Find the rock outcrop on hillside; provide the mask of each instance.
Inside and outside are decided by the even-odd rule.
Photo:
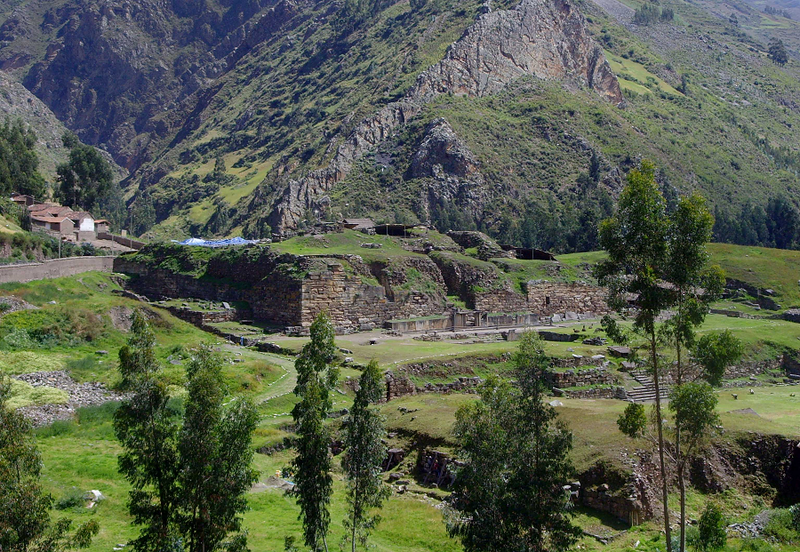
[[[448,93],[471,97],[480,97],[500,91],[506,85],[524,76],[563,81],[568,88],[588,87],[610,101],[620,104],[623,100],[619,84],[599,46],[589,36],[583,16],[566,0],[522,0],[516,8],[482,14],[461,39],[452,45],[444,59],[420,75],[416,84],[401,101],[392,103],[362,121],[338,148],[331,162],[326,168],[312,172],[303,178],[271,183],[280,191],[267,208],[269,225],[280,232],[294,228],[309,209],[323,210],[328,202],[327,193],[349,173],[355,161],[392,135],[396,128],[419,114],[425,104],[440,95]],[[257,197],[252,207],[256,209],[263,200]]]
[[[592,89],[616,104],[623,101],[618,81],[612,72],[601,49],[590,37],[583,17],[568,0],[523,0],[515,9],[486,13],[449,50],[445,58],[420,76],[413,94],[416,98],[425,98],[446,93],[479,97],[498,92],[510,82],[524,76],[563,81],[569,85],[581,85]]]

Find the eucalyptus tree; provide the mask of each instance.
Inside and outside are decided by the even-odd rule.
[[[382,440],[386,432],[383,419],[374,405],[383,395],[383,375],[374,359],[367,365],[359,379],[359,385],[350,414],[346,421],[346,431],[344,440],[345,452],[342,465],[346,477],[348,512],[343,524],[349,534],[344,538],[350,540],[352,552],[359,543],[366,548],[370,532],[380,520],[380,516],[372,511],[380,508],[390,493],[390,489],[382,482],[382,464],[386,456],[387,450]]]
[[[295,487],[293,491],[300,507],[300,516],[304,531],[304,541],[313,551],[328,550],[327,538],[330,522],[329,505],[333,491],[332,460],[329,450],[330,434],[325,422],[332,405],[331,393],[337,383],[339,372],[333,364],[335,357],[334,330],[330,319],[326,313],[320,313],[310,327],[310,341],[303,348],[295,364],[297,372],[297,382],[294,392],[300,400],[293,409],[292,413],[298,435],[297,455],[293,462]]]
[[[659,342],[657,323],[659,316],[674,303],[673,292],[663,284],[668,262],[670,226],[666,211],[666,203],[655,181],[655,168],[650,162],[642,161],[641,168],[631,170],[627,177],[627,183],[620,196],[616,213],[600,225],[600,245],[608,252],[608,258],[597,266],[597,277],[609,290],[609,305],[620,312],[627,309],[629,296],[635,297],[633,328],[645,336],[648,345],[649,361],[655,388],[655,413],[664,521],[668,552],[672,551],[668,499],[669,484],[666,469],[661,398],[662,372],[658,350]]]

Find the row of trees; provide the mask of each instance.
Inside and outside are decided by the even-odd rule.
[[[800,244],[800,212],[785,196],[778,196],[770,199],[764,207],[747,202],[735,213],[723,208],[715,207],[714,214],[713,236],[716,242],[734,243],[741,245],[752,245],[770,247],[776,247],[782,249],[796,249]]]
[[[295,483],[294,494],[300,507],[304,543],[313,551],[328,550],[327,538],[330,522],[329,504],[333,493],[332,457],[329,451],[331,436],[325,421],[332,406],[332,393],[338,381],[338,370],[333,363],[336,355],[333,326],[327,315],[320,314],[310,328],[311,340],[304,347],[296,363],[298,376],[295,393],[300,399],[292,411],[298,434],[297,455],[292,464],[292,473]],[[351,412],[345,422],[346,431],[344,440],[345,450],[342,466],[346,477],[348,510],[344,523],[346,531],[342,546],[349,543],[353,552],[359,543],[366,548],[369,535],[381,518],[374,511],[379,509],[390,492],[381,479],[381,465],[386,455],[386,448],[382,441],[385,434],[383,421],[373,405],[383,396],[382,374],[376,361],[372,361],[362,372]],[[286,550],[295,550],[293,537],[287,537]]]

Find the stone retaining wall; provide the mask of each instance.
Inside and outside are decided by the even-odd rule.
[[[727,367],[724,374],[724,379],[734,379],[760,375],[761,374],[782,369],[784,365],[783,357],[766,361],[749,361],[741,362],[736,365]]]
[[[0,266],[0,283],[18,282],[23,283],[36,280],[66,277],[92,271],[112,272],[115,257],[105,256],[75,257],[49,260],[38,263],[32,263],[21,265],[14,265]]]
[[[566,397],[574,399],[611,399],[624,400],[628,397],[624,387],[616,386],[614,387],[607,387],[576,390],[563,389],[562,391]]]
[[[548,384],[554,387],[562,388],[569,387],[581,387],[595,385],[611,385],[617,383],[617,379],[614,374],[601,367],[579,370],[574,370],[570,369],[563,372],[550,372],[548,375]]]

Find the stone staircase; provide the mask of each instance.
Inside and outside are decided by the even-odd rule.
[[[636,381],[640,385],[627,391],[627,401],[639,403],[655,401],[656,396],[655,385],[651,376],[642,370],[634,370],[629,373]],[[669,387],[662,382],[660,388],[661,400],[667,399],[669,394]]]

